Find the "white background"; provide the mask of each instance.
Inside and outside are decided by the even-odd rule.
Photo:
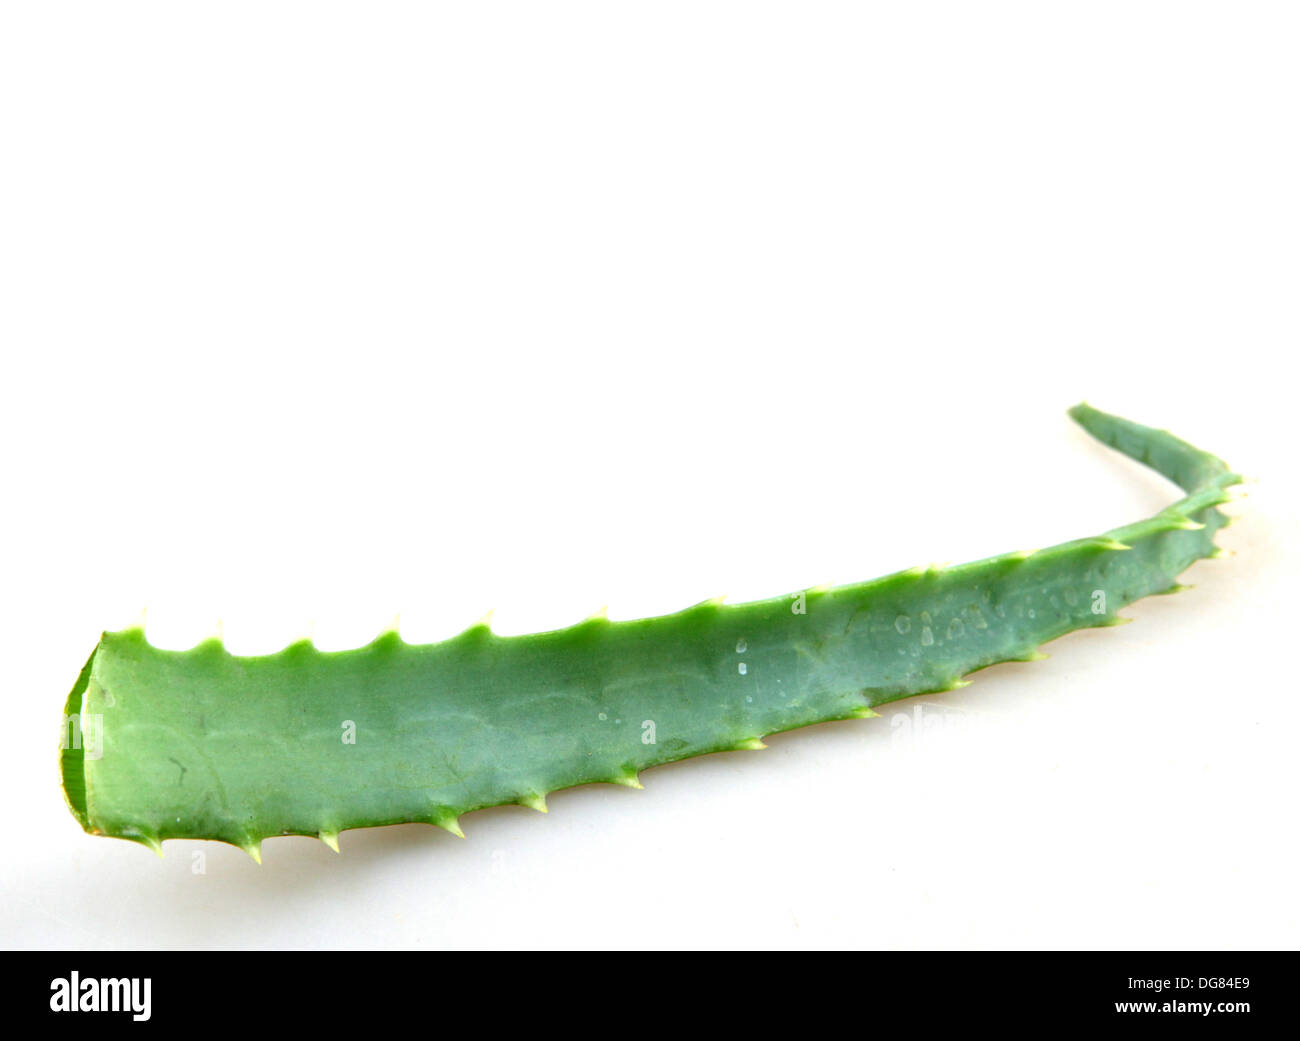
[[[3,717],[0,938],[5,946],[1274,947],[1298,943],[1295,378],[1300,272],[1299,24],[1294,4],[659,3],[7,4],[0,18],[0,389]],[[902,703],[882,719],[831,724],[771,739],[769,751],[719,755],[646,772],[644,792],[594,786],[554,795],[548,817],[515,806],[466,816],[466,842],[424,824],[344,833],[340,857],[312,839],[268,839],[262,868],[231,846],[176,840],[161,861],[136,844],[85,836],[62,805],[55,734],[65,695],[102,629],[125,626],[146,606],[151,641],[184,648],[223,626],[232,651],[272,651],[313,626],[323,647],[363,644],[400,612],[407,640],[447,637],[495,606],[499,632],[559,627],[608,602],[613,618],[672,610],[722,592],[738,600],[1090,535],[1152,513],[1176,497],[1171,485],[1088,440],[1063,414],[1079,399],[1180,434],[1259,480],[1220,542],[1237,556],[1195,565],[1192,592],[1130,607],[1137,624],[1065,637],[1042,664],[996,666],[963,691]]]

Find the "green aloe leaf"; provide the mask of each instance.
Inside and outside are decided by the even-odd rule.
[[[823,721],[868,716],[882,703],[964,685],[963,676],[998,662],[1034,660],[1040,644],[1077,629],[1119,624],[1118,609],[1147,595],[1177,591],[1177,576],[1197,559],[1219,555],[1212,539],[1228,519],[1217,509],[1240,478],[1217,459],[1163,432],[1080,405],[1070,413],[1093,436],[1175,481],[1187,495],[1148,520],[1032,553],[1013,553],[947,569],[915,569],[871,581],[730,606],[713,600],[670,615],[619,623],[598,615],[567,629],[518,637],[498,637],[483,623],[442,644],[409,645],[392,631],[359,649],[325,653],[303,640],[269,656],[233,656],[214,638],[182,652],[151,647],[140,628],[103,634],[66,702],[62,776],[69,807],[87,832],[134,840],[158,849],[165,838],[209,838],[239,845],[260,859],[261,840],[273,835],[316,835],[335,848],[341,830],[423,820],[460,834],[458,818],[470,810],[510,802],[545,810],[545,796],[558,789],[597,781],[639,787],[638,773],[648,767],[715,751],[761,748],[763,736]]]

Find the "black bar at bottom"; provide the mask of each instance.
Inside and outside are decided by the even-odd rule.
[[[96,1029],[109,1024],[134,1030],[202,1026],[264,1029],[281,1025],[334,1030],[415,1019],[436,1032],[455,1028],[447,1016],[479,1018],[483,1029],[500,1030],[503,1021],[603,1024],[599,1032],[664,1032],[690,1007],[738,1026],[761,1021],[770,1011],[847,1014],[860,1007],[870,1026],[872,1006],[888,1009],[914,1027],[954,1024],[1096,1025],[1210,1022],[1225,1027],[1289,1025],[1297,1006],[1283,953],[1017,952],[820,954],[774,967],[743,951],[708,955],[709,967],[693,966],[689,955],[532,953],[523,955],[411,952],[172,952],[42,952],[17,955],[0,983],[7,1017],[29,1019],[43,1029],[62,1025]],[[622,1005],[626,1021],[603,1018]]]

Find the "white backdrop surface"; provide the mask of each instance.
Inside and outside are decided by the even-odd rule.
[[[0,942],[9,947],[1295,947],[1300,936],[1297,886],[1295,369],[1300,273],[1297,10],[1284,4],[75,4],[7,5],[0,17],[0,287],[4,716]],[[556,793],[547,817],[515,806],[467,815],[465,842],[422,824],[343,833],[341,857],[311,839],[268,839],[261,868],[231,846],[170,841],[161,860],[134,844],[85,836],[62,805],[54,739],[64,696],[99,634],[147,610],[149,639],[179,649],[221,629],[236,653],[274,651],[310,628],[324,648],[364,644],[399,612],[408,641],[447,637],[493,608],[498,632],[556,628],[607,604],[614,619],[664,612],[725,592],[734,601],[1090,535],[1152,513],[1177,496],[1171,485],[1090,441],[1063,413],[1079,399],[1172,430],[1258,480],[1220,541],[1236,555],[1192,568],[1193,592],[1134,605],[1134,625],[1067,636],[1041,664],[995,666],[962,691],[901,703],[883,716],[772,737],[767,752],[722,754],[646,772],[642,792],[604,786]]]

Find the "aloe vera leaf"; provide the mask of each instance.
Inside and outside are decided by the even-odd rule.
[[[86,831],[138,841],[158,850],[167,838],[208,838],[239,845],[258,859],[263,838],[289,834],[318,836],[335,848],[341,830],[423,820],[460,834],[458,817],[474,809],[512,802],[544,810],[547,793],[592,781],[635,786],[644,768],[715,751],[760,748],[765,735],[828,720],[871,716],[874,708],[897,699],[955,688],[971,672],[999,662],[1035,660],[1039,645],[1076,629],[1119,624],[1118,609],[1144,596],[1178,590],[1176,577],[1198,558],[1219,555],[1212,538],[1228,519],[1217,509],[1240,478],[1219,460],[1170,435],[1079,404],[1070,413],[1091,435],[1177,482],[1187,496],[1145,521],[1039,551],[1012,553],[947,569],[914,569],[871,581],[729,606],[713,600],[667,616],[619,623],[599,615],[566,629],[518,637],[498,637],[483,623],[441,644],[408,645],[393,631],[358,649],[324,653],[305,640],[266,656],[233,656],[214,638],[183,652],[151,647],[140,628],[104,634],[68,698],[64,717],[78,717],[96,742],[65,742],[61,763],[66,801]]]

